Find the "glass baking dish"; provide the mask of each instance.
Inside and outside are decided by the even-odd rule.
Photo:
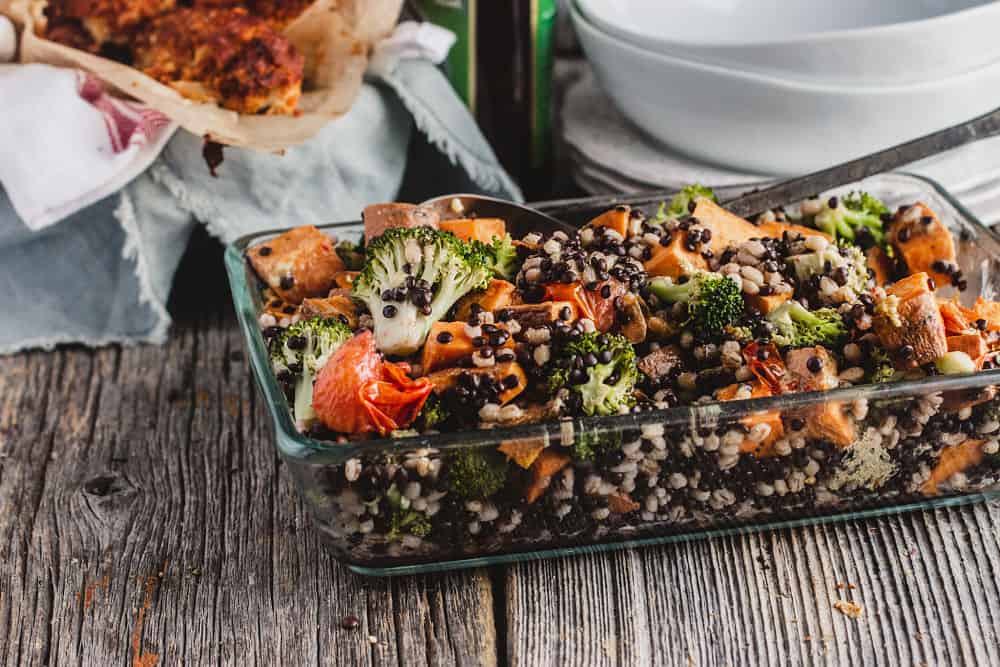
[[[368,575],[407,574],[656,544],[967,503],[1000,494],[1000,398],[995,398],[1000,369],[964,376],[936,376],[917,380],[729,402],[682,406],[634,414],[339,445],[311,439],[295,430],[285,398],[270,368],[266,346],[257,323],[260,304],[259,283],[243,256],[246,247],[278,232],[272,231],[244,237],[227,247],[225,259],[238,318],[245,336],[254,372],[274,422],[275,442],[326,544],[351,570]],[[866,189],[891,207],[920,200],[931,206],[954,232],[962,269],[970,284],[963,298],[996,297],[1000,259],[999,239],[937,184],[919,177],[891,173],[839,190]],[[524,469],[513,460],[506,464],[506,484],[488,499],[458,499],[445,484],[450,467],[476,450],[495,460],[500,446],[507,452],[540,450],[551,466]],[[844,449],[816,435],[809,423],[831,406],[840,406],[853,422],[854,444]],[[768,459],[739,451],[759,421],[780,422],[785,432]],[[583,223],[612,204],[612,199],[590,199],[539,206],[572,223]],[[341,239],[361,237],[360,222],[325,225],[324,229]],[[524,489],[554,470],[540,497],[528,503]],[[659,201],[630,200],[636,205],[655,206]]]

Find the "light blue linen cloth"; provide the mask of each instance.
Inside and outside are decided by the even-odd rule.
[[[492,150],[441,72],[431,63],[417,59],[380,63],[378,71],[371,72],[351,113],[329,124],[315,139],[277,155],[227,148],[216,179],[211,177],[202,156],[202,139],[180,130],[152,167],[120,192],[40,232],[31,232],[20,220],[0,188],[0,286],[8,303],[0,311],[0,354],[69,342],[95,346],[113,343],[164,342],[171,322],[166,305],[173,277],[194,225],[203,224],[223,243],[262,229],[357,219],[365,204],[396,199],[405,176],[408,194],[414,198],[459,191],[475,191],[521,200],[520,190],[499,165]],[[407,159],[420,161],[407,172]]]

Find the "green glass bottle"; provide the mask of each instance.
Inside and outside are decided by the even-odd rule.
[[[448,74],[455,88],[474,114],[505,168],[517,179],[528,197],[546,196],[551,184],[551,161],[552,123],[551,92],[554,34],[557,0],[415,0],[424,18],[456,32],[458,39],[448,58]]]

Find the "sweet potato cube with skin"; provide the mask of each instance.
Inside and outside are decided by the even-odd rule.
[[[767,424],[770,428],[769,433],[760,441],[756,441],[748,437],[744,439],[740,446],[741,453],[751,454],[757,458],[768,458],[778,455],[773,444],[784,435],[784,428],[780,413],[770,411],[761,413],[751,414],[741,418],[740,422],[751,430],[759,424]],[[722,388],[716,391],[715,398],[720,401],[734,401],[743,384],[737,383]],[[749,385],[751,389],[751,398],[767,397],[772,395],[768,387],[758,380],[753,380]]]
[[[707,198],[696,199],[696,205],[692,215],[697,221],[698,226],[711,230],[712,236],[709,246],[712,251],[718,254],[731,246],[736,245],[753,238],[760,238],[765,236],[761,228],[734,214]]]
[[[883,249],[878,246],[873,246],[866,251],[866,261],[867,265],[874,273],[874,281],[877,286],[885,286],[891,282],[894,274],[894,269],[892,261]]]
[[[975,315],[975,319],[982,319],[986,321],[988,331],[996,331],[1000,330],[1000,303],[993,301],[988,301],[979,296],[971,311]]]
[[[353,282],[361,273],[357,271],[339,271],[334,276],[334,285],[339,288],[350,289],[353,287]]]
[[[966,333],[947,337],[947,343],[948,351],[960,351],[966,353],[973,361],[977,361],[988,353],[989,350],[986,342],[979,333]]]
[[[496,364],[492,367],[480,368],[450,368],[432,373],[427,376],[431,383],[435,394],[439,395],[456,385],[460,376],[464,373],[478,374],[491,377],[500,382],[512,375],[518,379],[518,384],[501,392],[499,398],[502,405],[508,403],[524,391],[527,385],[527,378],[521,366],[516,362],[505,362]]]
[[[463,241],[470,241],[475,240],[487,244],[491,244],[494,238],[501,238],[507,235],[505,222],[498,218],[476,218],[472,219],[440,220],[439,225],[441,230],[450,232]]]
[[[980,317],[974,310],[963,307],[956,299],[950,299],[948,300],[939,300],[939,309],[941,313],[946,332],[949,336],[969,332],[976,331],[973,323]]]
[[[889,229],[888,239],[905,263],[909,272],[913,274],[924,272],[932,276],[939,286],[951,284],[951,277],[933,267],[938,260],[948,265],[957,265],[954,242],[950,231],[931,209],[925,203],[919,202],[910,207],[897,212]]]
[[[605,332],[611,330],[616,323],[616,315],[614,303],[618,297],[624,297],[627,293],[627,287],[617,279],[612,278],[597,285],[595,289],[587,289],[581,282],[569,283],[550,283],[545,285],[545,299],[550,300],[568,302],[573,305],[573,319],[586,318],[592,320],[598,330]],[[606,287],[608,296],[604,296]]]
[[[789,291],[783,293],[764,296],[757,294],[752,295],[744,294],[745,300],[752,308],[760,312],[761,314],[766,315],[778,308],[782,304],[787,301],[792,297],[793,292]]]
[[[626,514],[640,509],[640,504],[632,499],[628,494],[622,493],[617,493],[607,496],[609,510],[616,514]]]
[[[530,505],[538,500],[551,483],[552,477],[570,463],[571,458],[568,454],[548,447],[537,457],[530,469],[530,481],[525,493],[525,499]]]
[[[792,237],[795,235],[800,235],[804,237],[817,236],[822,237],[831,242],[833,241],[832,237],[828,234],[817,229],[790,223],[775,221],[762,223],[758,227],[760,236],[781,239],[786,232]]]
[[[514,440],[503,441],[497,450],[505,454],[509,459],[524,469],[529,469],[537,458],[546,449],[547,444],[545,439],[537,438],[532,439]]]
[[[358,324],[358,318],[357,307],[351,298],[341,295],[336,295],[321,299],[304,299],[300,311],[303,318],[307,319],[319,317],[340,319],[352,329],[356,328]]]
[[[440,220],[438,214],[431,209],[423,208],[413,204],[401,203],[383,203],[370,205],[363,210],[363,217],[366,243],[384,233],[387,229],[399,227],[408,228],[423,226],[438,228]]]
[[[478,304],[485,311],[491,312],[505,307],[511,304],[516,290],[515,286],[509,282],[497,279],[492,279],[484,291],[471,292],[462,297],[455,306],[455,320],[468,321],[471,316],[472,304]]]
[[[644,268],[650,277],[663,276],[669,277],[675,280],[682,275],[688,275],[697,270],[708,270],[708,261],[698,252],[692,252],[685,248],[686,231],[677,230],[672,236],[671,242],[666,246],[658,245],[652,248],[652,257],[644,262]],[[714,246],[714,235],[712,243]]]
[[[997,395],[997,389],[995,385],[988,385],[983,387],[963,390],[955,390],[944,392],[942,395],[943,400],[940,409],[944,412],[950,413],[959,411],[966,407],[971,408],[976,406],[993,400]]]
[[[335,249],[333,240],[313,225],[291,229],[276,237],[253,246],[246,251],[249,260],[260,278],[283,300],[296,305],[308,297],[325,297],[334,283],[336,274],[345,268]]]
[[[644,315],[640,301],[635,295],[629,293],[623,296],[623,308],[622,317],[626,318],[624,322],[620,324],[620,332],[630,343],[635,344],[642,343],[646,338],[648,329],[645,313]]]
[[[828,391],[839,386],[837,363],[835,358],[822,346],[792,350],[786,354],[786,365],[791,380],[797,387],[799,391]],[[828,440],[845,449],[856,441],[856,429],[852,418],[845,414],[843,403],[836,401],[825,401],[805,410],[802,416],[805,422],[805,435],[809,437]],[[810,362],[814,358],[818,359],[819,368],[815,372],[816,362]]]
[[[887,295],[898,298],[897,312],[903,326],[896,326],[887,314],[878,314],[873,321],[874,328],[884,348],[891,352],[897,352],[904,346],[912,347],[912,353],[903,358],[897,358],[897,365],[906,368],[913,368],[933,361],[948,352],[945,327],[939,306],[929,285],[929,276],[925,273],[918,273],[909,276],[886,288]]]
[[[630,206],[621,205],[602,214],[592,220],[588,224],[592,227],[604,227],[612,230],[619,234],[624,239],[627,235],[631,211]]]
[[[521,304],[510,306],[505,309],[510,312],[512,320],[516,321],[522,330],[529,328],[535,328],[554,323],[560,320],[560,313],[568,306],[575,313],[576,305],[571,301],[547,301],[539,304]]]
[[[421,364],[425,374],[444,368],[455,366],[464,359],[469,359],[476,349],[466,330],[466,324],[463,320],[453,322],[437,322],[433,324],[424,346],[421,359]],[[502,347],[507,348],[513,348],[514,340],[511,335]],[[501,323],[497,327],[504,328]]]
[[[920,488],[925,495],[938,495],[941,491],[940,486],[944,485],[957,473],[964,472],[981,463],[984,458],[983,446],[984,440],[968,439],[959,444],[945,448],[941,453],[929,477]]]

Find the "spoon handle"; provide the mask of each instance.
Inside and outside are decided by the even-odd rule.
[[[878,174],[888,172],[913,162],[975,141],[1000,134],[1000,108],[984,115],[968,121],[833,167],[781,182],[770,187],[751,192],[724,204],[726,208],[740,216],[747,217],[791,202],[795,202],[824,191]]]

